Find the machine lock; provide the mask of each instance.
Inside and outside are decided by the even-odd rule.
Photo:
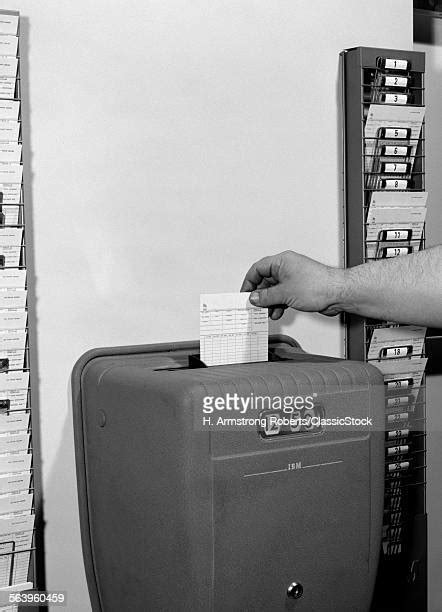
[[[288,586],[287,591],[287,597],[294,599],[299,599],[303,594],[303,586],[299,583],[295,581]]]

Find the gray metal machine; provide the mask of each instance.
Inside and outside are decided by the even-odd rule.
[[[76,364],[72,379],[78,489],[84,559],[93,611],[274,612],[290,610],[308,612],[367,612],[370,607],[376,574],[382,531],[384,456],[382,425],[384,412],[383,378],[372,365],[305,354],[291,338],[276,336],[269,339],[269,362],[205,368],[191,356],[199,351],[197,342],[102,349],[87,352]],[[205,429],[199,420],[206,397],[225,397],[228,392],[250,397],[312,396],[318,424],[312,427],[270,429],[266,425],[233,430]],[[347,417],[372,418],[375,425],[372,429],[328,426],[326,420]]]

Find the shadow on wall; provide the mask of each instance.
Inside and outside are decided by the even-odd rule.
[[[46,530],[52,534],[64,534],[63,539],[57,548],[53,549],[50,561],[51,566],[58,566],[63,568],[63,572],[66,577],[66,583],[59,585],[50,585],[51,589],[58,589],[67,591],[67,612],[89,612],[91,608],[87,590],[84,585],[86,581],[83,560],[79,543],[81,538],[76,487],[66,487],[66,483],[76,483],[76,477],[71,388],[69,380],[67,392],[68,396],[68,412],[64,423],[60,442],[50,474],[46,476],[45,497],[45,503],[50,507],[56,507],[57,510]]]
[[[22,100],[21,109],[23,152],[24,213],[26,224],[25,233],[26,239],[25,248],[27,272],[28,306],[28,334],[31,388],[32,427],[33,473],[35,516],[35,567],[34,582],[40,590],[44,590],[46,586],[45,574],[44,521],[41,467],[42,465],[40,424],[39,364],[37,346],[37,308],[34,242],[33,198],[32,183],[32,148],[30,128],[29,69],[29,18],[21,17],[20,22],[20,81]]]

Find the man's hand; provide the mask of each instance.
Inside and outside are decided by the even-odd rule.
[[[338,314],[342,309],[339,304],[343,283],[344,270],[326,266],[309,258],[291,251],[286,251],[276,255],[265,257],[252,265],[246,275],[241,288],[245,292],[253,292],[250,297],[250,302],[255,305],[269,308],[269,315],[274,320],[280,319],[287,306],[301,311],[318,312],[330,316]]]
[[[254,293],[249,297],[252,304],[268,308],[271,319],[279,319],[287,306],[303,311],[320,312],[326,315],[334,315],[342,311],[374,319],[442,328],[442,246],[437,246],[416,253],[362,264],[348,269],[332,268],[299,254],[289,251],[261,259],[252,266],[245,277],[241,290]]]

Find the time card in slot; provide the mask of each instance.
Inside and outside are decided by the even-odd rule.
[[[403,392],[404,390],[408,390],[412,388],[414,382],[413,378],[409,377],[404,377],[406,378],[401,378],[389,380],[385,382],[386,387],[388,391],[396,391]]]
[[[395,234],[387,234],[383,232],[401,230],[412,233],[410,240],[420,241],[422,237],[427,208],[401,208],[397,207],[391,208],[372,206],[369,210],[367,215],[366,232],[366,239],[371,241],[376,240],[381,240],[390,241],[394,240]],[[404,240],[403,234],[396,240]]]
[[[396,93],[386,92],[380,94],[380,101],[385,104],[391,104],[404,105],[412,103],[412,99],[411,94],[407,93]]]
[[[387,407],[392,408],[399,407],[395,405],[388,405],[388,400],[392,398],[399,397],[399,398],[408,396],[408,410],[412,409],[416,402],[420,391],[423,379],[423,375],[426,367],[427,359],[422,357],[420,358],[413,357],[412,359],[407,359],[403,360],[397,359],[384,360],[376,362],[376,367],[381,371],[384,376],[384,381],[386,392]]]
[[[21,350],[25,348],[27,336],[27,332],[26,329],[18,329],[13,330],[0,330],[0,353],[4,351],[17,350]]]
[[[383,242],[389,242],[404,241],[408,242],[413,241],[420,241],[422,237],[424,227],[424,223],[409,223],[407,227],[404,227],[404,224],[398,224],[392,227],[390,223],[378,230],[378,239]]]
[[[25,371],[15,372],[0,373],[0,393],[3,393],[7,391],[11,391],[19,389],[27,389],[29,385],[29,372]]]
[[[11,581],[12,585],[26,583],[30,557],[30,549],[32,546],[35,515],[27,513],[9,516],[4,514],[0,518],[0,542],[10,541],[14,542],[14,560]]]
[[[0,495],[0,514],[11,514],[17,512],[28,512],[31,510],[33,498],[33,493],[24,492],[24,493],[9,494],[4,495]]]
[[[397,242],[394,243],[389,241],[385,242],[379,240],[375,242],[366,242],[366,259],[379,259],[392,258],[410,254],[419,251],[420,245],[420,241],[411,243]]]
[[[9,593],[14,592],[21,592],[29,590],[34,588],[33,582],[28,581],[18,584],[14,584],[8,587],[0,588],[0,604],[8,602]],[[18,612],[18,607],[15,605],[5,608],[0,608],[1,612]],[[15,560],[18,557],[14,557]]]
[[[421,357],[403,361],[385,361],[376,363],[376,367],[381,371],[384,376],[384,382],[388,390],[395,390],[414,389],[419,388],[422,383],[423,376],[428,358]]]
[[[28,389],[11,389],[13,390],[0,391],[0,415],[10,413],[8,412],[25,410],[27,407]],[[14,373],[15,371],[9,372],[3,372],[9,374]],[[1,426],[0,429],[1,432]]]
[[[0,120],[9,120],[18,121],[20,110],[20,101],[16,100],[8,100],[0,99]]]
[[[385,75],[379,74],[374,82],[371,93],[371,103],[392,104],[413,104],[414,100],[412,92],[408,88],[408,78],[391,75]]]
[[[401,244],[391,245],[393,244],[385,244],[379,243],[378,250],[376,256],[377,259],[394,258],[400,256],[407,255],[419,251],[420,244],[404,246]]]
[[[420,247],[420,241],[412,241],[408,242],[398,241],[395,242],[391,241],[377,241],[377,243],[367,243],[366,254],[368,259],[376,258],[377,259],[388,259],[410,254],[419,251]]]
[[[0,542],[9,541],[15,541],[16,547],[18,549],[25,549],[31,547],[32,543],[32,536],[34,525],[35,515],[22,514],[13,516],[0,518]]]
[[[408,412],[396,412],[392,414],[387,414],[386,423],[387,421],[387,426],[401,427],[403,423],[407,423],[410,419],[412,415]]]
[[[18,267],[20,264],[21,247],[0,246],[0,268],[14,267]]]
[[[12,226],[20,224],[20,207],[13,205],[0,205],[0,226]]]
[[[24,329],[27,324],[27,312],[24,308],[10,309],[0,309],[0,331],[5,330]]]
[[[408,189],[410,184],[408,179],[396,178],[380,178],[380,188],[387,190],[404,190]]]
[[[0,473],[8,473],[21,472],[30,470],[32,462],[32,453],[15,453],[7,455],[0,455]]]
[[[6,419],[2,422],[2,418],[12,411],[21,411],[27,409],[27,404],[29,384],[29,372],[20,370],[0,372],[0,432],[9,430],[4,428],[10,425],[15,425],[22,421],[30,420],[20,414],[19,412],[15,419]]]
[[[400,525],[402,521],[404,506],[406,506],[406,501],[404,504],[405,495],[403,494],[406,487],[404,481],[387,478],[385,482],[384,509],[383,526]],[[403,459],[407,459],[409,457],[403,457]]]
[[[381,86],[395,88],[407,88],[409,84],[409,77],[400,75],[390,74],[385,74],[381,76]],[[1,44],[1,38],[0,41]]]
[[[383,139],[394,140],[396,139],[407,140],[411,138],[411,128],[395,127],[384,127],[379,129],[378,134],[378,138]]]
[[[410,174],[411,170],[411,163],[395,162],[387,161],[389,162],[381,162],[380,169],[381,174]],[[1,155],[1,148],[0,153]]]
[[[410,446],[406,444],[402,444],[404,445],[400,445],[390,446],[386,448],[386,456],[389,458],[402,455],[408,454],[410,451]]]
[[[0,55],[5,56],[9,56],[16,57],[18,48],[18,36],[9,34],[3,34],[3,32],[0,36]]]
[[[386,439],[388,442],[395,441],[399,439],[407,439],[410,434],[410,429],[406,428],[402,429],[397,429],[391,430],[386,432]]]
[[[381,349],[379,354],[381,359],[400,358],[411,356],[413,352],[413,345],[405,345],[403,346],[386,347]]]
[[[19,431],[28,429],[30,421],[30,413],[23,410],[24,411],[20,411],[10,412],[9,414],[0,412],[0,433],[11,432]]]
[[[16,77],[17,73],[18,63],[18,58],[9,56],[0,56],[0,76],[11,77]]]
[[[23,167],[20,163],[12,163],[0,162],[0,183],[21,183],[22,179]]]
[[[382,548],[385,556],[390,557],[402,554],[402,542],[399,538],[397,541],[392,541],[390,539],[382,541]]]
[[[392,93],[410,94],[410,88],[413,84],[413,79],[411,75],[405,74],[398,69],[386,69],[388,68],[378,66],[371,84],[371,102],[386,102],[385,96]],[[408,97],[408,102],[412,101],[412,97]],[[394,100],[390,103],[398,103],[398,100]]]
[[[387,398],[387,408],[404,408],[408,406],[410,402],[410,397],[408,393],[404,395],[395,395],[392,397]]]
[[[5,99],[13,99],[17,97],[17,93],[16,88],[17,83],[16,78],[12,77],[8,77],[2,76],[0,79],[0,98]]]
[[[379,232],[379,240],[388,242],[391,241],[408,241],[412,240],[413,236],[413,229],[395,228],[397,229],[385,229]]]
[[[27,333],[26,329],[16,329],[14,330],[4,330],[0,331],[0,371],[18,370],[22,370],[24,366],[26,341],[27,339]]]
[[[413,356],[417,357],[421,357],[423,349],[424,340],[427,328],[419,326],[401,326],[394,327],[385,327],[373,330],[372,336],[370,340],[367,359],[379,359],[383,360],[400,358]]]
[[[221,293],[219,294],[201,294],[200,299],[200,346],[201,360],[208,366],[249,362],[268,361],[268,315],[263,310],[252,305],[249,301],[249,293]]]
[[[396,504],[396,497],[391,497],[388,492],[388,488],[386,488],[386,492],[387,496],[385,500],[384,525],[393,526],[397,526],[401,524],[404,520],[404,516],[402,510],[402,503]],[[402,496],[399,497],[400,502],[402,502]]]
[[[32,551],[28,550],[21,551],[15,552],[12,572],[11,585],[24,585],[24,588],[27,589],[33,588],[33,584],[28,582],[27,581],[29,566],[31,556],[31,552]],[[20,586],[16,587],[21,589]]]
[[[29,447],[30,434],[26,432],[22,432],[18,433],[8,433],[0,434],[0,454],[2,454],[19,451],[27,451]]]
[[[403,519],[403,503],[404,497],[402,493],[401,482],[390,481],[385,483],[384,512],[383,525],[399,525]]]
[[[22,310],[26,307],[27,297],[27,289],[0,289],[0,310],[8,309],[11,310]]]
[[[390,475],[391,474],[395,472],[405,472],[410,470],[411,466],[411,461],[400,461],[396,462],[388,463],[386,467],[387,467],[387,471]]]
[[[7,493],[23,491],[28,491],[30,487],[31,481],[31,472],[29,471],[27,472],[19,472],[10,475],[6,474],[0,476],[0,489],[3,493]]]
[[[373,158],[371,160],[371,171],[366,173],[366,188],[373,190],[395,190],[399,191],[414,188],[414,178],[412,174],[413,164],[412,154],[413,148],[407,143],[403,144],[402,141],[390,141],[378,140],[375,145]]]
[[[383,146],[378,140],[382,129],[398,129],[409,130],[410,134],[410,142],[406,144],[395,142],[387,146],[391,146],[393,152],[395,146],[402,149],[402,153],[382,153],[382,155],[386,155],[394,157],[409,157],[411,162],[415,155],[418,141],[420,135],[425,111],[425,107],[393,106],[386,104],[370,104],[364,129],[365,145],[365,172],[371,172],[373,167],[373,162],[376,150],[379,146]]]
[[[413,253],[416,250],[418,250],[418,247],[409,246],[405,247],[401,245],[391,246],[385,246],[379,245],[379,251],[377,257],[382,258],[392,258]]]
[[[17,183],[0,183],[0,196],[1,204],[7,205],[7,206],[19,204],[21,200],[21,184]],[[7,213],[9,208],[3,207],[3,213]],[[8,225],[13,225],[18,223],[5,222]],[[16,207],[11,206],[11,210],[15,210]],[[6,143],[0,143],[0,146],[4,145]]]
[[[425,209],[428,196],[428,192],[394,192],[374,191],[372,192],[369,204],[370,208],[375,207],[376,209],[385,208],[391,209],[402,208],[410,210],[421,209]],[[391,218],[393,222],[398,219]],[[415,219],[418,220],[425,220],[423,219]]]
[[[0,291],[2,288],[21,289],[25,289],[26,277],[26,269],[16,269],[12,268],[10,269],[0,269]]]
[[[398,555],[402,553],[402,544],[401,542],[395,543],[393,543],[389,541],[384,541],[382,542],[382,546],[383,554],[387,557],[391,557],[395,555]]]
[[[388,525],[388,526],[385,532],[385,537],[389,539],[390,540],[397,540],[401,538],[403,532],[402,527],[398,526],[396,526]]]
[[[2,588],[10,585],[12,580],[13,555],[14,549],[14,544],[13,540],[8,542],[0,542],[0,588]]]
[[[377,60],[377,67],[383,69],[388,70],[407,71],[411,69],[411,64],[409,60],[403,59],[379,57]]]
[[[405,220],[405,221],[396,223],[384,222],[372,222],[366,224],[366,257],[372,259],[381,256],[382,258],[383,249],[390,247],[401,247],[416,246],[418,251],[423,236],[424,222],[412,222]],[[384,218],[383,209],[378,215],[376,211],[369,211],[375,213],[373,216],[369,215],[369,218]]]
[[[0,20],[0,34],[7,34],[16,36],[18,32],[19,15],[15,14],[11,14],[3,13],[2,12]]]
[[[0,267],[16,267],[20,265],[21,248],[23,236],[23,228],[11,228],[0,228]]]
[[[4,246],[0,245],[0,268],[6,268],[17,267],[20,265],[21,257],[21,246]]]
[[[381,145],[379,149],[379,155],[383,157],[393,157],[395,158],[402,157],[406,158],[409,157],[412,151],[412,146],[395,144],[393,145]]]
[[[411,230],[411,240],[421,240],[427,209],[426,207],[391,207],[379,206],[372,204],[369,209],[367,214],[366,231],[366,240],[372,241],[382,239],[381,233],[387,230]],[[391,233],[385,240],[391,241]]]
[[[16,163],[20,163],[22,155],[22,144],[13,142],[7,143],[2,142],[0,145],[0,162],[5,162],[9,163],[12,162]]]
[[[19,140],[20,130],[20,121],[4,120],[0,120],[0,142],[16,142]]]
[[[12,370],[22,370],[24,366],[25,358],[25,349],[14,349],[4,350],[0,349],[0,373],[5,372]]]

